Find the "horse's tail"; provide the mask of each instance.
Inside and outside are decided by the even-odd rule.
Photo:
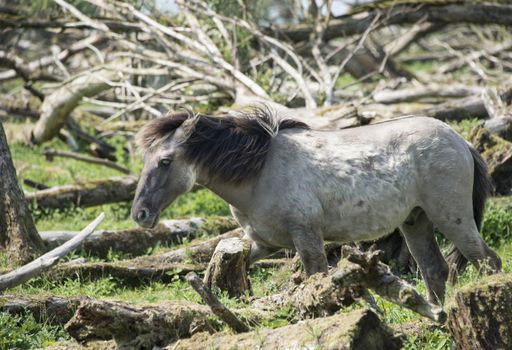
[[[492,190],[492,182],[487,169],[486,163],[480,154],[472,146],[468,144],[469,149],[473,158],[474,164],[474,180],[472,198],[473,196],[473,214],[476,225],[479,231],[480,231],[482,225],[485,203]],[[459,272],[467,265],[467,260],[457,248],[452,245],[447,257],[447,261],[450,268],[449,280],[453,285],[456,281],[458,272]]]

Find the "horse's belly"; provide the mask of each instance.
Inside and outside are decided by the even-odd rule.
[[[367,203],[361,200],[355,203],[346,204],[332,210],[326,215],[324,222],[324,239],[330,241],[341,241],[345,242],[377,239],[391,232],[404,222],[414,207],[414,201],[403,197],[399,199],[394,199],[387,200],[383,198],[375,202]]]

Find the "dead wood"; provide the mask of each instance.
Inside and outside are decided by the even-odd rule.
[[[178,249],[161,254],[149,257],[153,262],[179,262],[192,261],[196,263],[200,263],[207,264],[210,260],[217,245],[221,240],[234,237],[242,238],[243,234],[242,229],[238,228],[207,240]]]
[[[381,251],[363,252],[353,247],[343,246],[343,258],[333,270],[327,275],[317,274],[312,276],[299,285],[295,286],[283,293],[274,295],[270,297],[254,300],[252,304],[257,309],[269,311],[289,305],[293,305],[297,316],[301,318],[307,318],[331,315],[336,312],[342,307],[354,303],[355,298],[364,297],[365,289],[370,289],[389,301],[418,313],[423,316],[440,323],[445,321],[446,315],[441,308],[428,302],[409,284],[392,273],[389,267],[380,261],[382,255]]]
[[[89,163],[102,165],[119,171],[125,174],[130,174],[131,170],[117,163],[107,159],[98,158],[87,156],[74,152],[70,152],[48,149],[43,151],[43,153],[47,160],[52,161],[54,157],[62,157],[69,158]]]
[[[178,263],[169,263],[156,265],[151,263],[146,260],[122,260],[114,262],[72,262],[61,264],[54,268],[49,274],[53,280],[73,279],[78,278],[88,280],[97,280],[109,276],[113,277],[125,285],[132,287],[137,287],[148,282],[157,281],[164,283],[171,283],[178,277],[183,277],[190,272],[203,272],[207,266],[202,264]]]
[[[118,349],[151,349],[156,346],[162,347],[175,340],[186,337],[198,332],[213,329],[207,316],[211,315],[208,307],[183,301],[161,303],[157,305],[135,306],[119,302],[94,300],[85,300],[80,303],[74,316],[66,325],[66,329],[72,337],[81,342],[96,339],[115,339]]]
[[[0,312],[7,312],[13,315],[24,315],[28,313],[34,316],[36,322],[54,325],[64,325],[72,318],[83,297],[41,296],[0,295]]]
[[[476,284],[467,286],[457,292],[448,313],[448,327],[455,340],[456,348],[461,350],[470,349],[479,350],[502,349],[512,349],[512,314],[509,309],[512,302],[512,274],[500,274],[489,277],[484,281],[480,281]]]
[[[16,99],[9,97],[2,97],[0,100],[0,119],[5,119],[9,117],[25,118],[34,120],[38,118],[40,114],[38,110],[34,107],[34,102],[30,100]]]
[[[487,120],[483,123],[484,128],[488,129],[491,134],[494,134],[510,142],[512,141],[512,110],[510,115],[494,118]]]
[[[468,97],[446,102],[434,107],[429,108],[425,110],[419,111],[416,114],[424,115],[444,121],[459,121],[470,118],[475,118],[484,119],[489,117],[484,101],[481,96],[470,96]]]
[[[442,308],[427,301],[410,285],[406,282],[393,274],[388,266],[380,262],[381,251],[364,253],[348,246],[344,246],[344,254],[345,258],[340,269],[332,273],[332,282],[339,287],[348,287],[354,284],[358,284],[366,288],[370,288],[382,297],[396,304],[410,309],[436,322],[443,323],[446,319],[446,315]]]
[[[77,76],[64,84],[63,86],[44,98],[41,108],[41,114],[39,119],[34,127],[32,134],[32,141],[35,143],[42,143],[52,138],[57,135],[61,127],[64,125],[72,110],[76,107],[83,97],[91,97],[111,88],[109,82],[118,78],[118,70],[125,64],[122,62],[113,62],[108,65],[90,70]]]
[[[94,45],[102,43],[108,38],[101,34],[94,34],[74,43],[67,48],[54,55],[44,56],[34,60],[21,67],[26,74],[36,80],[39,75],[38,72],[42,69],[51,65],[54,64],[56,59],[62,62],[64,62],[74,55]],[[0,81],[16,78],[18,74],[13,68],[0,73]],[[51,76],[55,79],[57,77]]]
[[[31,262],[11,272],[0,276],[0,292],[4,290],[21,284],[38,275],[52,266],[56,264],[58,260],[77,248],[87,236],[89,236],[101,222],[105,216],[102,212],[98,217],[85,228],[76,236],[62,245],[54,249]]]
[[[171,345],[166,349],[206,349],[212,347],[216,349],[262,349],[269,350],[286,348],[307,349],[319,348],[326,349],[344,349],[387,350],[400,349],[401,341],[379,318],[374,312],[366,309],[360,309],[351,312],[313,320],[302,321],[296,324],[273,329],[260,329],[256,331],[235,335],[217,334],[210,336],[204,333],[196,335],[189,339],[184,339]]]
[[[234,314],[226,307],[215,297],[211,291],[201,280],[195,273],[191,272],[186,275],[186,279],[189,283],[194,289],[201,297],[205,303],[209,306],[213,313],[216,315],[232,329],[238,333],[247,332],[251,329],[244,323]]]
[[[154,255],[144,256],[113,262],[71,262],[60,265],[51,272],[55,279],[71,278],[78,276],[94,280],[109,275],[123,281],[132,286],[136,286],[149,281],[160,281],[165,283],[172,282],[176,276],[183,276],[192,271],[197,272],[203,272],[207,266],[219,241],[229,238],[242,236],[241,229],[237,229],[225,233],[207,240],[165,253]]]
[[[396,5],[383,9],[377,9],[337,19],[330,21],[323,35],[324,40],[358,34],[362,34],[374,21],[376,16],[382,19],[376,26],[417,24],[422,21],[439,24],[472,23],[479,25],[490,24],[512,25],[512,6],[504,4],[490,3],[449,4],[421,5],[416,4],[406,5]],[[279,26],[268,30],[289,39],[294,42],[305,41],[310,39],[314,29],[309,23],[292,26]]]
[[[75,206],[83,207],[87,207],[118,202],[129,201],[133,199],[138,180],[136,176],[127,176],[123,177],[113,177],[103,180],[99,180],[71,185],[58,186],[35,192],[26,193],[25,197],[29,203],[44,209],[63,209]]]
[[[250,251],[251,245],[250,241],[241,239],[236,237],[224,239],[219,242],[216,247],[207,268],[203,282],[208,289],[216,287],[223,291],[227,292],[229,296],[237,298],[250,291],[250,283],[247,276],[248,272]]]
[[[108,230],[98,231],[87,238],[81,249],[89,255],[96,256],[103,258],[107,257],[110,252],[120,252],[124,254],[132,256],[143,255],[150,249],[160,244],[164,245],[181,244],[185,239],[190,240],[204,235],[213,236],[235,229],[238,225],[235,220],[229,217],[211,217],[207,218],[198,218],[167,220],[161,220],[154,229],[149,229],[140,227],[120,230]],[[39,233],[48,246],[60,245],[75,236],[78,232],[68,231],[51,231]],[[186,258],[173,260],[175,262],[183,262]]]
[[[476,150],[480,152],[487,163],[488,169],[494,185],[494,193],[501,195],[509,195],[512,191],[512,144],[496,135],[492,135],[489,130],[481,126],[479,126],[472,130],[469,140],[472,142]]]
[[[373,96],[373,99],[377,102],[386,104],[406,102],[411,102],[423,99],[436,99],[450,97],[464,97],[478,95],[482,92],[482,88],[469,87],[462,85],[454,85],[450,86],[445,85],[441,86],[436,84],[419,87],[411,87],[399,90],[384,90],[376,92]]]

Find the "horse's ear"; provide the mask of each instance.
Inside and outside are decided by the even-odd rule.
[[[181,125],[176,131],[174,138],[174,140],[175,140],[179,142],[184,142],[189,139],[190,135],[191,136],[194,131],[196,126],[199,119],[199,115],[192,115],[194,116],[189,116]]]

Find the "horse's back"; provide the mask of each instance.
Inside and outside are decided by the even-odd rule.
[[[368,126],[336,131],[324,131],[289,129],[282,132],[276,136],[261,176],[254,200],[256,215],[261,219],[263,226],[286,222],[319,227],[327,240],[342,240],[349,241],[375,238],[389,232],[402,223],[414,207],[421,205],[421,193],[430,182],[434,169],[448,165],[442,159],[445,153],[455,155],[466,142],[444,123],[428,118],[412,117]],[[278,231],[287,229],[283,226],[272,228]],[[270,217],[276,216],[276,223]]]

